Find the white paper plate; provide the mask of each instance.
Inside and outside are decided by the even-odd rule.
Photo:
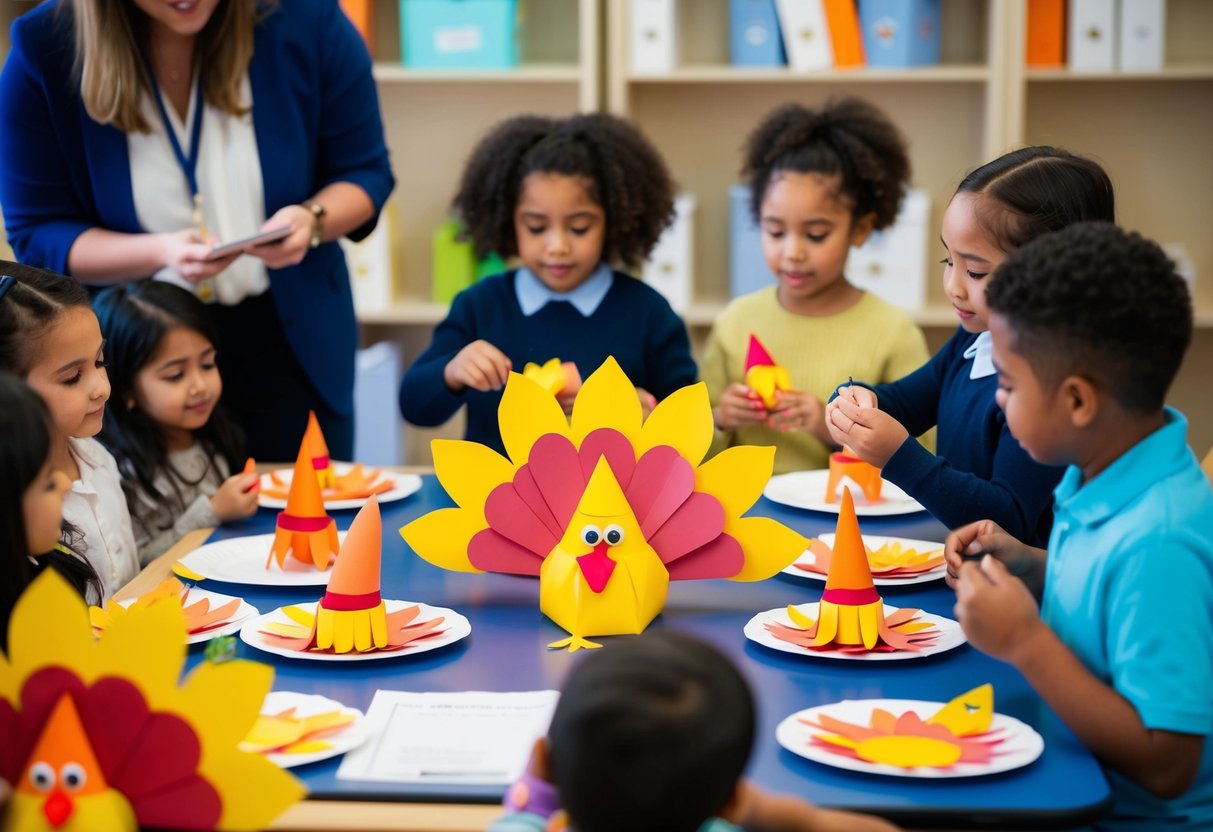
[[[834,514],[838,514],[841,500],[830,503],[824,501],[829,474],[828,469],[811,470],[791,472],[772,476],[764,490],[764,496],[771,501],[792,507]],[[887,481],[883,481],[880,502],[869,503],[859,487],[847,480],[843,483],[852,493],[856,514],[860,516],[883,516],[909,514],[927,511],[924,507],[897,486]]]
[[[331,568],[322,571],[288,557],[285,567],[279,567],[275,559],[267,569],[266,564],[275,535],[271,533],[227,539],[205,544],[182,557],[179,564],[207,579],[239,584],[269,586],[326,586],[331,576]],[[344,541],[346,531],[338,531],[339,540]]]
[[[188,595],[184,603],[186,606],[204,599],[209,600],[212,608],[223,605],[234,599],[241,600],[235,613],[220,626],[187,636],[187,644],[198,644],[218,637],[232,634],[238,631],[244,620],[259,614],[258,610],[248,602],[236,597],[215,592],[198,587],[190,587]],[[117,602],[124,608],[129,608],[138,599],[129,599]]]
[[[901,577],[880,577],[873,573],[873,583],[878,586],[902,586],[929,582],[941,579],[946,575],[946,563],[941,563],[939,566],[913,576]],[[864,544],[874,550],[890,543],[899,543],[903,546],[927,551],[942,550],[943,543],[896,537],[889,537],[874,535],[862,535]],[[794,563],[782,569],[782,573],[798,578],[818,582],[825,582],[827,575],[797,568]],[[819,540],[833,549],[835,535],[830,533],[815,536]],[[797,562],[815,563],[815,556],[807,548]]]
[[[918,620],[935,623],[941,632],[934,645],[917,651],[903,650],[887,652],[848,653],[836,650],[810,650],[777,638],[764,628],[766,623],[778,623],[790,626],[795,626],[788,616],[786,606],[757,613],[744,627],[744,634],[752,641],[779,651],[817,658],[865,661],[894,661],[920,658],[951,650],[965,643],[966,639],[958,622],[950,619],[920,611]],[[796,608],[815,621],[818,616],[818,603],[796,604]],[[896,612],[898,608],[885,603],[883,608],[886,615]]]
[[[386,491],[377,495],[379,503],[392,502],[409,496],[421,489],[422,481],[420,475],[398,473],[381,470],[381,478],[393,482],[393,487]],[[269,473],[263,474],[260,480],[262,492],[258,498],[258,505],[265,508],[284,509],[286,505],[286,499],[268,496],[263,492],[267,488],[289,488],[293,475],[293,468],[283,468],[273,472],[281,482],[281,485],[274,483]],[[357,509],[363,507],[369,498],[343,499],[337,500],[325,498],[324,505],[327,510]],[[354,465],[350,463],[332,462],[336,474],[346,474]],[[378,467],[364,465],[364,470]]]
[[[440,616],[444,618],[443,631],[437,636],[413,643],[401,650],[341,654],[310,651],[299,651],[267,644],[259,631],[266,622],[290,622],[280,606],[267,614],[245,620],[240,630],[240,639],[256,649],[290,658],[337,662],[366,661],[399,658],[430,651],[457,642],[471,633],[470,623],[464,616],[448,608],[434,607],[418,602],[395,600],[386,600],[388,614],[415,604],[421,608],[414,623],[421,622]],[[315,612],[318,601],[293,605],[310,612]]]
[[[811,742],[813,734],[829,733],[803,724],[800,719],[813,719],[822,714],[854,724],[867,725],[873,709],[880,708],[896,714],[912,711],[925,720],[942,708],[945,703],[896,699],[869,699],[865,700],[848,700],[799,711],[785,718],[776,729],[777,742],[784,748],[798,755],[826,765],[855,771],[900,777],[938,779],[980,776],[1008,771],[1028,765],[1040,756],[1044,747],[1043,738],[1031,727],[1015,718],[995,713],[991,723],[991,732],[1000,732],[1006,739],[995,747],[995,753],[989,764],[959,763],[947,768],[925,767],[908,768],[881,763],[875,763],[834,753]]]
[[[291,768],[334,757],[360,746],[367,738],[365,715],[359,710],[322,696],[289,691],[272,691],[267,695],[260,712],[264,715],[276,714],[293,707],[299,716],[307,716],[336,710],[354,716],[354,720],[339,731],[321,739],[332,746],[327,750],[304,754],[265,753],[266,758],[283,768]]]

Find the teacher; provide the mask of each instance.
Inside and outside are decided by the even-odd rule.
[[[333,457],[351,459],[353,448],[353,380],[357,330],[346,264],[337,238],[361,239],[370,233],[394,185],[367,48],[333,0],[53,0],[18,18],[12,28],[12,46],[0,80],[0,199],[11,244],[21,262],[67,273],[91,285],[123,282],[152,275],[186,285],[206,301],[220,331],[219,362],[224,381],[224,402],[248,434],[250,454],[265,460],[294,460],[310,409],[317,412]],[[214,245],[278,227],[290,229],[284,239],[218,258],[210,256]]]

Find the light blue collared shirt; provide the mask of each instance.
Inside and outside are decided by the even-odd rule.
[[[557,292],[549,288],[525,267],[519,268],[515,278],[515,293],[523,315],[529,317],[537,312],[550,301],[565,301],[571,303],[585,318],[591,316],[599,306],[613,285],[613,272],[607,264],[602,263],[583,283],[568,292]]]

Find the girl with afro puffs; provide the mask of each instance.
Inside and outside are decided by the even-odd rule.
[[[673,216],[673,186],[663,161],[645,138],[628,122],[599,112],[558,119],[527,115],[502,121],[483,138],[468,160],[453,206],[479,256],[493,251],[521,262],[518,268],[486,278],[457,295],[428,347],[403,376],[399,403],[405,420],[419,426],[438,426],[467,404],[466,438],[504,452],[497,421],[498,404],[510,371],[556,359],[574,364],[582,379],[612,355],[635,385],[646,414],[660,399],[697,379],[685,324],[655,290],[613,265],[636,268],[646,259]],[[576,390],[567,389],[557,395],[567,413]]]

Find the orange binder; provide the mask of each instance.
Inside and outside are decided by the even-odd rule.
[[[861,67],[866,64],[856,7],[854,0],[822,0],[834,54],[835,68]]]
[[[1065,62],[1065,48],[1066,0],[1028,0],[1027,17],[1026,66],[1053,67],[1062,66]]]
[[[354,25],[361,35],[369,50],[372,50],[372,40],[373,0],[338,0],[341,8]]]

